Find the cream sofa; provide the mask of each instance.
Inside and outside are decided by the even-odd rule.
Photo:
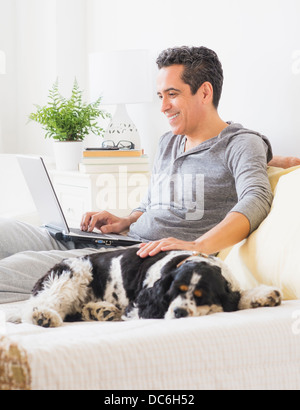
[[[281,287],[286,301],[278,308],[265,308],[228,313],[215,314],[210,316],[169,321],[159,320],[147,320],[113,323],[102,322],[66,324],[58,329],[45,329],[26,324],[18,325],[4,323],[6,313],[16,305],[0,305],[0,377],[0,389],[45,389],[156,390],[245,389],[300,389],[300,274],[300,168],[285,170],[271,168],[268,173],[275,192],[275,200],[270,214],[258,230],[242,243],[220,254],[231,268],[243,287],[247,288],[262,283]]]
[[[231,249],[223,252],[219,255],[230,267],[241,284],[245,288],[250,288],[260,283],[277,286],[283,291],[286,300],[300,299],[300,182],[300,167],[289,168],[285,170],[271,167],[269,169],[269,176],[272,188],[275,195],[272,209],[269,215],[259,228],[245,241]]]

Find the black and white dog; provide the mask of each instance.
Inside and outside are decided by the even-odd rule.
[[[58,327],[65,321],[83,320],[88,321],[100,321],[125,320],[143,318],[163,318],[168,319],[207,315],[218,312],[226,312],[259,307],[280,305],[282,298],[280,290],[264,286],[248,291],[241,291],[238,284],[222,261],[217,258],[184,251],[171,251],[143,259],[136,255],[137,247],[132,247],[127,249],[98,253],[84,257],[64,260],[38,281],[33,290],[33,294],[23,314],[22,322],[28,322],[44,327]]]

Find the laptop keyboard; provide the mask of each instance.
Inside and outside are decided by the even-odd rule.
[[[95,232],[85,232],[79,229],[71,228],[70,231],[72,233],[80,236],[91,237],[95,237],[99,236],[103,237],[108,236],[104,234],[100,234]]]
[[[119,240],[123,240],[135,243],[140,243],[137,240],[120,234],[106,234],[91,232],[93,233],[88,232],[84,232],[79,229],[76,229],[72,228],[71,230],[70,228],[70,233],[78,236],[85,237],[97,238],[97,237],[106,239]]]

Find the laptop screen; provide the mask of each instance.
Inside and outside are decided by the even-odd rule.
[[[17,156],[18,161],[26,181],[41,220],[44,226],[66,233],[69,233],[69,229],[65,218],[58,200],[53,186],[43,160],[41,157]]]

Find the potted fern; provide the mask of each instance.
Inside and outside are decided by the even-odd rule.
[[[103,137],[105,130],[98,125],[97,120],[100,116],[103,120],[112,116],[99,108],[101,103],[101,96],[96,102],[89,104],[83,102],[82,97],[83,91],[79,89],[78,81],[75,78],[71,96],[68,100],[60,94],[58,80],[54,84],[52,88],[49,92],[49,100],[47,105],[43,107],[36,105],[37,111],[30,114],[29,119],[42,125],[43,129],[46,131],[45,138],[52,138],[54,141],[54,150],[56,161],[57,170],[77,170],[82,155],[84,138],[90,133]]]

